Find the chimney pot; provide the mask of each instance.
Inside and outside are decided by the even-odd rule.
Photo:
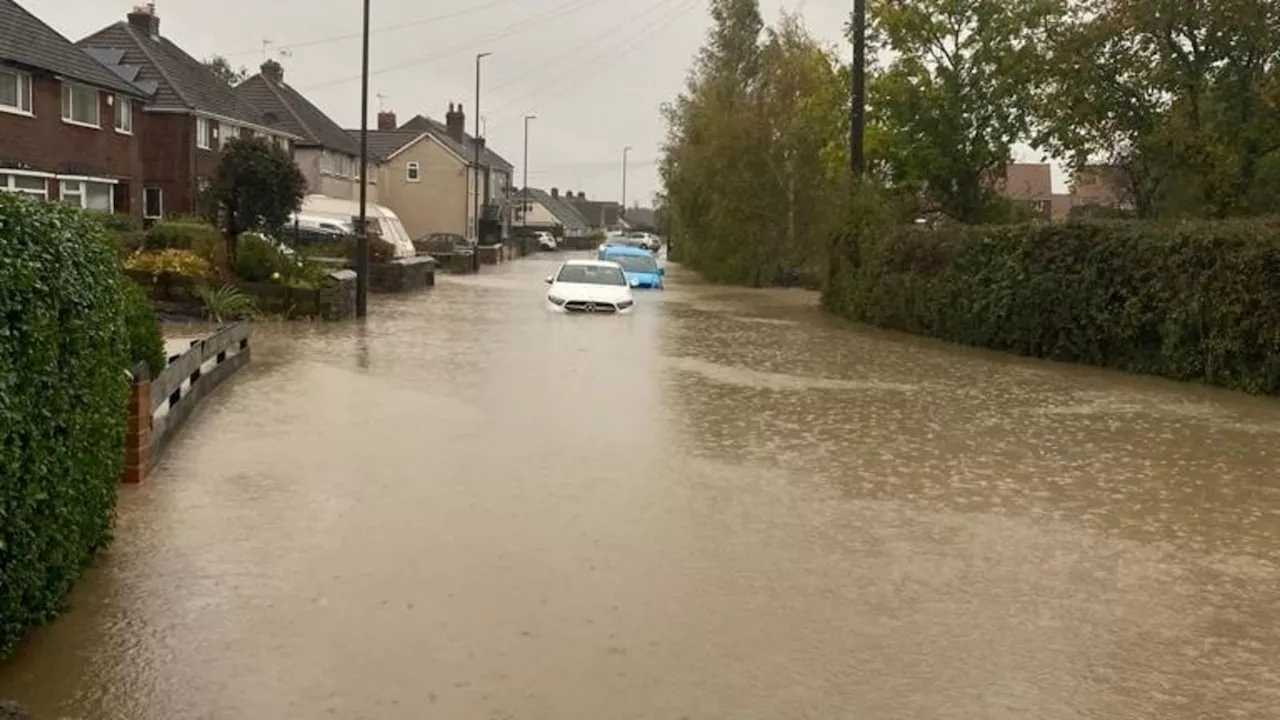
[[[558,188],[557,188],[552,187],[550,193],[551,197],[556,198],[558,198],[559,194]]]
[[[260,71],[265,78],[277,84],[283,84],[284,78],[284,70],[281,64],[275,60],[269,59],[260,66]]]
[[[398,127],[396,113],[392,111],[379,111],[377,118],[377,127],[379,131],[394,130]]]
[[[159,18],[155,10],[155,2],[148,2],[142,5],[134,6],[133,10],[126,16],[129,24],[137,29],[147,33],[151,38],[159,38]]]
[[[449,136],[456,143],[463,144],[465,135],[465,114],[460,103],[455,106],[454,103],[450,103],[450,109],[446,117],[446,128]]]

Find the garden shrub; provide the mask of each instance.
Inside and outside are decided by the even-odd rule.
[[[829,309],[852,319],[880,326],[1024,355],[1103,366],[1183,380],[1195,380],[1256,393],[1280,394],[1280,227],[1268,220],[1166,224],[1132,221],[1088,221],[996,227],[960,227],[937,230],[902,228],[886,232],[857,227],[844,244],[824,298]]]
[[[101,225],[73,207],[0,193],[0,314],[6,323],[0,335],[0,658],[13,649],[26,627],[48,620],[63,606],[64,598],[95,551],[108,541],[123,462],[129,395],[129,350],[118,262]]]
[[[297,262],[288,256],[278,247],[258,234],[246,233],[240,237],[236,254],[235,271],[237,277],[250,282],[263,282],[289,276]]]
[[[128,278],[122,278],[122,285],[124,304],[124,319],[129,342],[131,365],[140,362],[145,362],[152,378],[156,378],[166,365],[166,359],[163,338],[156,315],[144,290],[135,282]]]
[[[129,270],[149,273],[156,281],[165,276],[187,278],[200,280],[210,278],[214,273],[214,267],[208,260],[190,250],[166,249],[161,251],[136,253],[125,260],[124,267]]]
[[[168,249],[185,250],[193,252],[215,266],[221,267],[224,263],[226,250],[224,237],[218,229],[211,225],[190,220],[170,220],[155,223],[147,232],[146,249],[153,251]]]

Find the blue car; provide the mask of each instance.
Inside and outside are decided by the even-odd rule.
[[[665,269],[658,266],[656,259],[649,251],[639,248],[620,245],[606,245],[598,250],[597,260],[616,262],[621,265],[631,287],[638,288],[664,289]]]

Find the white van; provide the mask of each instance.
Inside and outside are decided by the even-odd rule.
[[[307,195],[295,217],[299,226],[311,229],[339,230],[345,234],[353,232],[353,219],[359,215],[359,202],[334,198],[321,195]],[[366,209],[366,214],[370,222],[375,225],[382,238],[395,248],[395,257],[411,257],[417,254],[411,239],[399,218],[387,207],[368,202]]]

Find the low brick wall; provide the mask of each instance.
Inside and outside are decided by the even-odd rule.
[[[500,263],[503,259],[504,246],[500,245],[492,245],[488,246],[481,246],[477,247],[477,254],[481,265],[492,265]]]
[[[436,261],[428,255],[399,259],[389,262],[370,265],[369,287],[371,292],[384,293],[399,293],[419,291],[434,286]]]

